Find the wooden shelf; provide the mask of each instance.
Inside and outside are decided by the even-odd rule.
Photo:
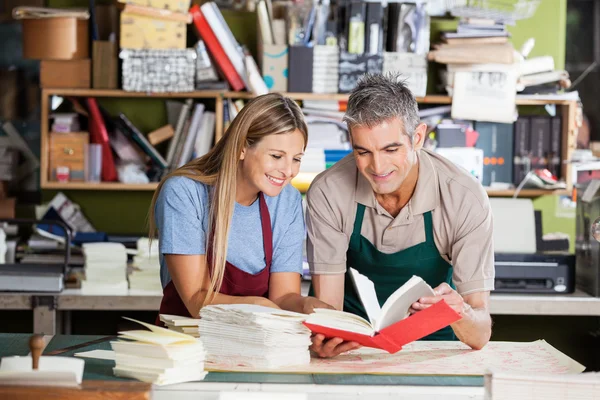
[[[97,190],[120,191],[154,191],[157,187],[159,183],[137,184],[126,184],[118,182],[103,182],[99,183],[79,182],[41,182],[41,189],[58,190]]]
[[[59,182],[46,182],[41,185],[43,189],[64,190],[97,190],[120,191],[155,191],[159,183],[137,184],[125,184],[117,182],[88,183],[86,182],[69,182],[65,183]],[[524,189],[519,192],[518,198],[533,198],[545,195],[570,195],[571,193],[567,190],[558,190]],[[512,197],[514,194],[514,189],[502,190],[487,189],[488,197]],[[306,185],[298,184],[299,190],[303,191]]]
[[[120,97],[143,98],[215,98],[250,99],[256,97],[251,93],[213,90],[188,92],[166,93],[130,92],[119,90],[88,89],[48,88],[42,89],[46,94],[66,96],[97,97]],[[281,94],[296,100],[335,100],[342,101],[347,100],[349,96],[345,94],[296,93],[290,93],[282,92]],[[548,104],[563,105],[569,104],[574,100],[553,100],[523,99],[517,98],[516,105],[544,105]],[[452,97],[444,95],[429,95],[424,97],[417,97],[417,102],[421,104],[452,104]]]
[[[545,195],[572,195],[568,190],[555,190],[533,189],[524,189],[519,192],[517,198],[533,198]],[[512,197],[516,191],[514,189],[502,190],[487,189],[488,197]]]
[[[216,98],[221,96],[225,92],[219,91],[199,91],[189,92],[167,93],[130,92],[121,90],[88,89],[77,89],[55,88],[44,88],[43,93],[47,95],[93,97],[120,97],[143,98]]]

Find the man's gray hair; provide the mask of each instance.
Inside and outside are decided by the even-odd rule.
[[[405,133],[412,139],[414,132],[419,124],[418,105],[414,96],[401,78],[400,73],[390,73],[385,75],[379,74],[367,74],[361,79],[356,87],[351,91],[344,119],[350,130],[355,126],[365,126],[372,128],[397,117],[403,122]]]

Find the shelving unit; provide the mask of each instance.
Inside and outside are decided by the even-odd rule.
[[[215,113],[216,118],[215,135],[218,141],[223,135],[223,99],[251,99],[255,95],[245,92],[213,91],[202,91],[175,93],[151,93],[129,92],[118,90],[79,89],[47,88],[42,90],[41,107],[41,165],[40,172],[42,189],[63,190],[93,190],[116,191],[154,191],[158,183],[142,184],[128,184],[108,182],[97,183],[75,182],[60,183],[48,180],[49,152],[49,100],[51,96],[122,98],[146,98],[155,99],[180,98],[209,99],[215,101]],[[521,99],[517,98],[517,105],[524,106],[541,106],[552,104],[557,106],[557,114],[562,117],[563,132],[562,141],[562,152],[563,160],[569,159],[576,144],[576,135],[575,122],[577,102],[572,100],[555,100]],[[518,197],[536,197],[547,194],[555,194],[568,195],[572,192],[571,169],[570,164],[562,163],[562,176],[566,178],[567,190],[552,191],[535,189],[524,189],[519,193]],[[281,93],[295,100],[347,100],[349,95],[343,94],[291,93]],[[417,98],[418,104],[437,105],[447,105],[452,103],[452,97],[441,95],[432,95]],[[515,190],[496,190],[490,189],[487,194],[491,197],[512,197]]]

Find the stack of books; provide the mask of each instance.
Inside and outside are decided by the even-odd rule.
[[[150,330],[136,330],[120,332],[118,338],[126,340],[112,341],[111,346],[114,351],[115,365],[113,369],[115,376],[135,379],[159,385],[163,385],[202,380],[206,374],[204,367],[205,352],[202,341],[189,335],[177,332],[138,321],[129,319],[142,325]]]
[[[486,399],[494,400],[510,400],[519,399],[538,400],[567,399],[592,400],[597,399],[600,388],[600,373],[566,374],[542,374],[524,375],[520,374],[489,372],[484,376]]]
[[[129,288],[136,290],[154,292],[162,292],[162,287],[160,279],[160,263],[158,245],[158,240],[154,240],[150,249],[149,238],[140,238],[137,242],[137,253],[133,259],[132,271],[129,276]]]
[[[164,314],[160,314],[160,321],[164,323],[167,328],[171,330],[187,334],[194,337],[199,337],[200,335],[199,331],[200,319],[189,318],[187,317],[174,315]]]
[[[428,55],[428,60],[446,64],[482,64],[487,63],[512,64],[514,59],[514,48],[508,41],[510,35],[505,26],[505,22],[488,19],[471,19],[462,19],[455,32],[445,32],[441,35],[442,43],[434,44],[432,51]]]
[[[286,366],[305,365],[310,363],[309,347],[311,343],[311,331],[302,324],[307,315],[260,306],[244,304],[234,304],[230,305],[215,305],[205,306],[200,312],[200,334],[206,350],[206,364],[222,364],[225,359],[228,363],[256,368],[274,369]]]
[[[520,94],[555,94],[563,89],[567,89],[571,87],[570,75],[567,71],[555,69],[554,60],[552,56],[540,56],[525,59],[519,65],[519,76],[517,84],[517,89]]]
[[[126,294],[128,290],[127,271],[127,255],[125,246],[120,243],[99,242],[97,243],[86,243],[82,245],[82,249],[85,259],[85,279],[81,284],[81,289],[83,293],[92,294]]]

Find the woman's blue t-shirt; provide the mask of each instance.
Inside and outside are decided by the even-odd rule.
[[[209,211],[208,186],[189,178],[177,176],[169,178],[162,187],[155,206],[155,220],[159,233],[161,280],[163,289],[171,280],[163,255],[168,254],[199,255],[206,254]],[[271,272],[295,272],[302,274],[303,243],[305,231],[301,196],[297,189],[288,184],[277,197],[264,196],[270,215],[273,234],[273,255]],[[242,206],[236,202],[229,232],[227,261],[244,271],[253,274],[260,272],[266,265],[259,207],[259,200],[248,206]]]

